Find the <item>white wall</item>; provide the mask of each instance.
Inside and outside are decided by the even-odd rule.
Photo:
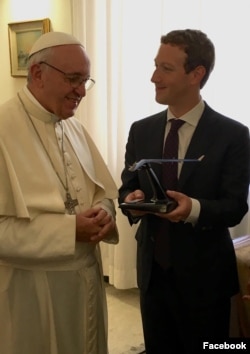
[[[72,33],[72,21],[71,0],[0,0],[0,31],[1,53],[1,63],[0,86],[0,104],[10,98],[26,83],[26,77],[12,77],[10,71],[9,41],[8,38],[8,23],[35,20],[39,20],[45,18],[50,18],[52,29],[54,31],[62,31]]]

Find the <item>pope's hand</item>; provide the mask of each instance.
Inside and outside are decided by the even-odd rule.
[[[99,207],[94,207],[96,208],[91,208],[84,212],[76,215],[76,241],[81,242],[92,242],[96,243],[99,242],[107,236],[109,232],[113,230],[115,226],[115,223],[112,217],[103,209]]]

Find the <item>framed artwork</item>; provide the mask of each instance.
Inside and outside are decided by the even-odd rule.
[[[14,77],[18,77],[27,76],[27,69],[28,55],[31,48],[34,43],[42,34],[50,31],[50,21],[47,17],[45,19],[30,21],[11,23],[8,24],[9,36],[10,63],[11,65],[11,75]]]

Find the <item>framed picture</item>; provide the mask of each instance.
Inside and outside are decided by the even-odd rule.
[[[9,37],[10,60],[11,68],[11,75],[14,77],[18,77],[27,76],[27,69],[28,55],[31,48],[34,43],[42,34],[50,31],[50,20],[47,18],[44,19],[31,21],[12,23],[8,23]]]

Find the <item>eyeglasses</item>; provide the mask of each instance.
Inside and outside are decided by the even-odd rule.
[[[42,61],[38,63],[40,64],[44,64],[57,71],[63,74],[66,81],[68,81],[72,88],[76,88],[75,89],[79,87],[83,84],[84,85],[86,90],[90,90],[94,85],[95,84],[95,80],[91,78],[86,78],[88,79],[83,78],[82,75],[76,74],[72,74],[66,73],[52,65],[44,61]]]

